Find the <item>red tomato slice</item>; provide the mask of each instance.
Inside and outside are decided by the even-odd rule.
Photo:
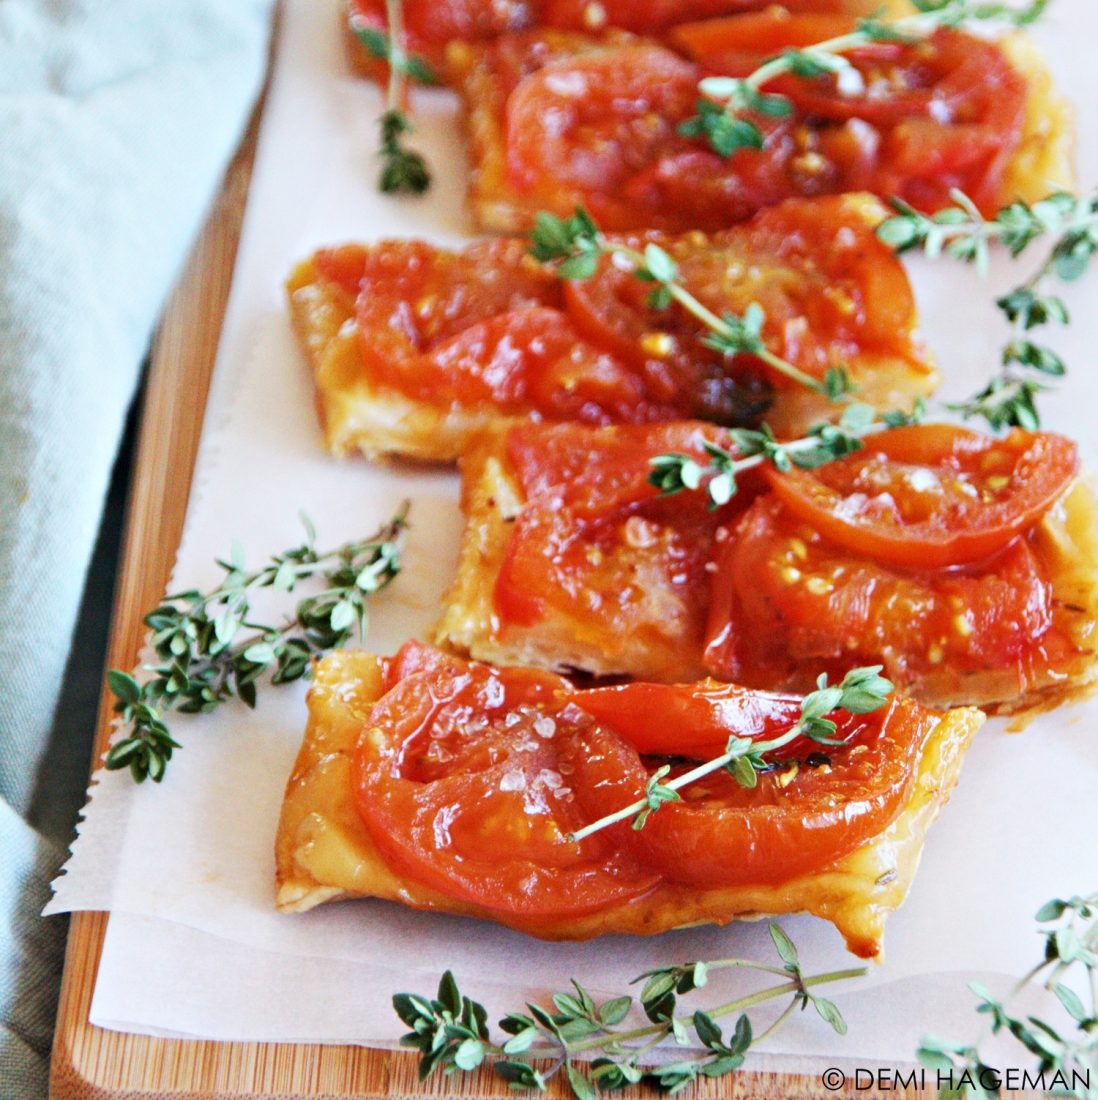
[[[922,748],[938,717],[908,700],[896,700],[885,710],[861,719],[851,744],[829,751],[829,767],[801,767],[785,787],[771,774],[761,776],[754,790],[743,789],[727,774],[718,774],[682,789],[683,802],[665,804],[648,818],[644,827],[627,838],[640,858],[669,880],[706,889],[758,883],[776,884],[824,868],[881,832],[898,814],[913,783]],[[634,749],[618,741],[616,751],[577,762],[573,778],[577,795],[593,821],[641,798],[649,774]]]
[[[497,670],[474,663],[463,667],[443,665],[402,679],[372,708],[354,758],[353,783],[358,812],[385,861],[399,873],[448,896],[502,913],[531,917],[582,915],[648,892],[658,879],[621,845],[619,830],[609,830],[575,844],[565,838],[584,823],[583,811],[573,795],[570,773],[578,759],[605,759],[620,742],[575,708],[567,709],[568,685],[556,676],[528,670]]]
[[[746,479],[739,494],[719,512],[710,511],[703,493],[664,497],[649,482],[651,456],[665,452],[687,453],[703,463],[705,439],[730,447],[728,435],[715,428],[686,423],[620,427],[594,433],[572,425],[514,427],[507,437],[507,456],[527,500],[511,529],[494,588],[494,607],[504,625],[530,626],[542,620],[551,607],[579,632],[619,633],[649,639],[669,631],[701,640],[708,580],[706,568],[715,531],[752,498],[753,479]]]
[[[786,8],[773,5],[762,11],[745,14],[736,14],[679,25],[672,30],[669,36],[672,42],[690,56],[699,61],[708,61],[717,56],[732,54],[748,54],[765,57],[779,53],[783,50],[808,46],[849,33],[855,29],[855,21],[846,15],[814,12],[794,16]]]
[[[1031,665],[1043,672],[1069,658],[1075,647],[1056,626],[1051,586],[1027,539],[1019,538],[985,564],[923,573],[897,569],[835,546],[794,516],[771,496],[758,500],[717,553],[706,638],[705,665],[714,675],[742,683],[807,688],[822,669],[837,676],[853,665],[884,662],[886,675],[902,689],[927,677],[952,679],[963,692],[965,677],[1015,670],[1021,694]]]
[[[684,117],[696,99],[698,74],[694,66],[660,46],[634,45],[552,61],[525,78],[512,93],[506,107],[506,138],[512,183],[521,188],[555,186],[566,189],[593,189],[610,194],[675,134],[676,121]]]
[[[1039,520],[1079,471],[1077,445],[1061,435],[1014,430],[1002,440],[948,425],[926,425],[897,429],[867,438],[865,450],[813,471],[767,472],[772,491],[791,513],[837,545],[886,563],[916,569],[934,569],[975,562],[993,555]]]
[[[669,685],[649,683],[632,683],[585,690],[575,697],[576,704],[602,723],[610,726],[641,754],[691,757],[703,761],[723,754],[730,736],[759,739],[782,734],[801,717],[800,697],[749,690],[739,686],[708,681],[692,685]],[[782,759],[794,759],[822,749],[818,743],[800,737],[782,749]]]

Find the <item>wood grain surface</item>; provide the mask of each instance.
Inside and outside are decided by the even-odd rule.
[[[72,917],[54,1044],[50,1096],[56,1100],[169,1100],[321,1098],[468,1098],[496,1100],[516,1096],[490,1069],[418,1082],[415,1056],[348,1046],[165,1040],[98,1029],[87,1022],[108,914],[79,912]],[[129,505],[107,667],[133,668],[145,633],[142,616],[165,592],[181,535],[207,394],[229,290],[252,164],[261,103],[165,312],[154,344]],[[834,1097],[815,1075],[791,1076],[746,1073],[698,1086],[684,1097]],[[110,701],[103,698],[98,715],[96,761],[105,750],[110,730]],[[550,1082],[550,1096],[569,1095],[559,1076]],[[655,1094],[634,1089],[612,1094],[630,1100]],[[897,1097],[915,1095],[915,1090],[899,1089],[889,1093]]]

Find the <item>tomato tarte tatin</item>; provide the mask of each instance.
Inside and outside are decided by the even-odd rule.
[[[763,411],[776,431],[795,434],[824,413],[827,400],[744,354],[729,360],[703,342],[707,330],[678,304],[656,310],[648,303],[649,285],[604,258],[592,278],[570,283],[530,257],[525,241],[505,238],[449,252],[418,241],[324,249],[293,272],[288,287],[296,331],[312,365],[329,447],[335,452],[396,453],[437,460],[453,460],[476,431],[504,416],[599,425],[701,419],[729,425],[750,422]],[[712,312],[742,314],[755,302],[767,316],[761,333],[768,348],[818,380],[840,364],[849,370],[863,399],[882,407],[905,406],[934,387],[936,376],[917,333],[914,298],[900,262],[872,233],[881,207],[865,195],[793,201],[719,234],[647,234],[632,243],[657,242],[674,258],[684,285]]]
[[[319,662],[309,700],[310,724],[285,796],[276,846],[279,909],[298,912],[339,897],[372,895],[420,908],[487,918],[547,939],[582,939],[613,932],[649,934],[697,923],[807,910],[834,923],[854,953],[870,958],[880,952],[884,918],[900,904],[910,885],[926,830],[953,787],[964,752],[983,717],[971,708],[940,714],[901,698],[863,717],[837,712],[836,742],[825,759],[792,741],[749,790],[721,771],[683,790],[685,798],[650,815],[643,830],[616,824],[575,842],[569,835],[638,798],[663,753],[709,760],[734,735],[758,740],[786,731],[800,714],[799,699],[706,683],[676,687],[640,684],[584,691],[551,674],[470,663],[410,642],[394,659],[340,651]],[[668,739],[671,722],[686,718],[680,737]]]
[[[541,209],[566,216],[580,204],[607,230],[659,227],[671,231],[723,229],[785,199],[863,190],[885,197],[897,196],[930,213],[951,202],[951,189],[960,188],[989,216],[1007,202],[1044,196],[1053,180],[1069,187],[1073,179],[1069,114],[1032,46],[1019,35],[994,42],[947,29],[917,43],[877,42],[849,53],[852,66],[841,83],[835,75],[775,78],[763,90],[787,97],[789,115],[752,117],[764,135],[765,145],[720,156],[703,135],[682,130],[698,109],[700,80],[714,76],[745,77],[787,47],[803,47],[853,29],[855,21],[844,15],[794,14],[773,4],[764,11],[679,26],[663,42],[620,35],[597,38],[561,31],[525,31],[477,47],[452,47],[451,70],[466,104],[472,153],[471,205],[482,227],[506,232],[527,229]]]
[[[581,432],[579,428],[523,426],[501,429],[463,462],[463,504],[468,522],[459,573],[436,634],[437,640],[483,659],[669,682],[710,675],[762,689],[807,691],[820,671],[841,675],[849,667],[880,662],[897,686],[930,705],[972,704],[1003,712],[1019,711],[1081,695],[1098,677],[1098,513],[1092,491],[1079,472],[1076,446],[1061,436],[1016,430],[1001,440],[945,424],[902,428],[866,437],[864,450],[811,471],[755,468],[740,478],[739,492],[724,507],[709,511],[704,492],[660,496],[647,480],[650,458],[663,452],[698,455],[705,439],[733,449],[717,428],[676,425]]]

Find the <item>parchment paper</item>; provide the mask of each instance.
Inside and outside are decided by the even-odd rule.
[[[85,822],[47,912],[87,909],[112,911],[92,1008],[92,1023],[130,1031],[212,1038],[391,1044],[403,1030],[388,1005],[396,990],[430,991],[446,966],[499,1012],[579,978],[595,990],[616,993],[640,971],[669,961],[772,953],[764,926],[745,924],[675,933],[651,939],[613,937],[588,944],[544,944],[486,923],[412,912],[381,902],[342,903],[294,917],[274,913],[272,844],[282,793],[305,724],[304,684],[262,692],[255,713],[232,705],[209,717],[172,719],[182,745],[163,784],[134,787],[127,773],[96,773]],[[289,0],[174,583],[202,588],[219,578],[213,562],[239,537],[256,565],[265,553],[300,539],[299,509],[309,512],[326,546],[369,533],[404,497],[413,500],[406,572],[372,604],[369,646],[390,653],[411,635],[426,636],[453,572],[460,525],[456,474],[331,459],[323,449],[307,372],[290,333],[281,285],[292,265],[321,245],[404,235],[457,242],[471,233],[462,208],[465,165],[455,101],[444,91],[418,94],[418,138],[435,172],[435,187],[424,200],[384,198],[374,190],[377,90],[347,74],[337,29],[337,0]],[[1026,970],[1040,953],[1031,914],[1044,899],[1098,886],[1098,702],[1041,717],[1022,735],[989,723],[970,752],[954,799],[932,830],[911,896],[887,927],[887,962],[839,998],[852,1026],[841,1046],[820,1020],[804,1013],[769,1045],[775,1051],[909,1060],[917,1037],[929,1027],[966,1036],[976,1025],[963,981],[978,974],[993,983]],[[988,284],[955,263],[911,263],[926,331],[947,376],[944,397],[967,395],[992,370],[1005,335],[993,298],[1028,275],[1035,260],[1014,265],[998,257]],[[1093,421],[1098,395],[1092,352],[1098,333],[1093,280],[1065,292],[1075,323],[1057,341],[1073,372],[1060,393],[1045,399],[1046,422],[1081,439],[1085,462],[1098,469]],[[1090,0],[1058,0],[1038,36],[1055,62],[1059,84],[1084,111],[1094,109],[1098,81],[1088,45],[1098,36],[1098,11]],[[830,924],[794,916],[783,920],[813,970],[851,965]],[[1081,186],[1098,181],[1098,141],[1090,124],[1080,133]]]

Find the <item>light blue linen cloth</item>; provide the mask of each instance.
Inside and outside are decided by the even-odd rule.
[[[87,766],[87,739],[95,712],[55,714],[81,595],[112,465],[154,323],[248,115],[266,63],[271,0],[0,0],[0,1099],[44,1096],[65,923],[37,917],[73,824],[77,807],[53,774],[68,748],[79,757],[74,775]]]

